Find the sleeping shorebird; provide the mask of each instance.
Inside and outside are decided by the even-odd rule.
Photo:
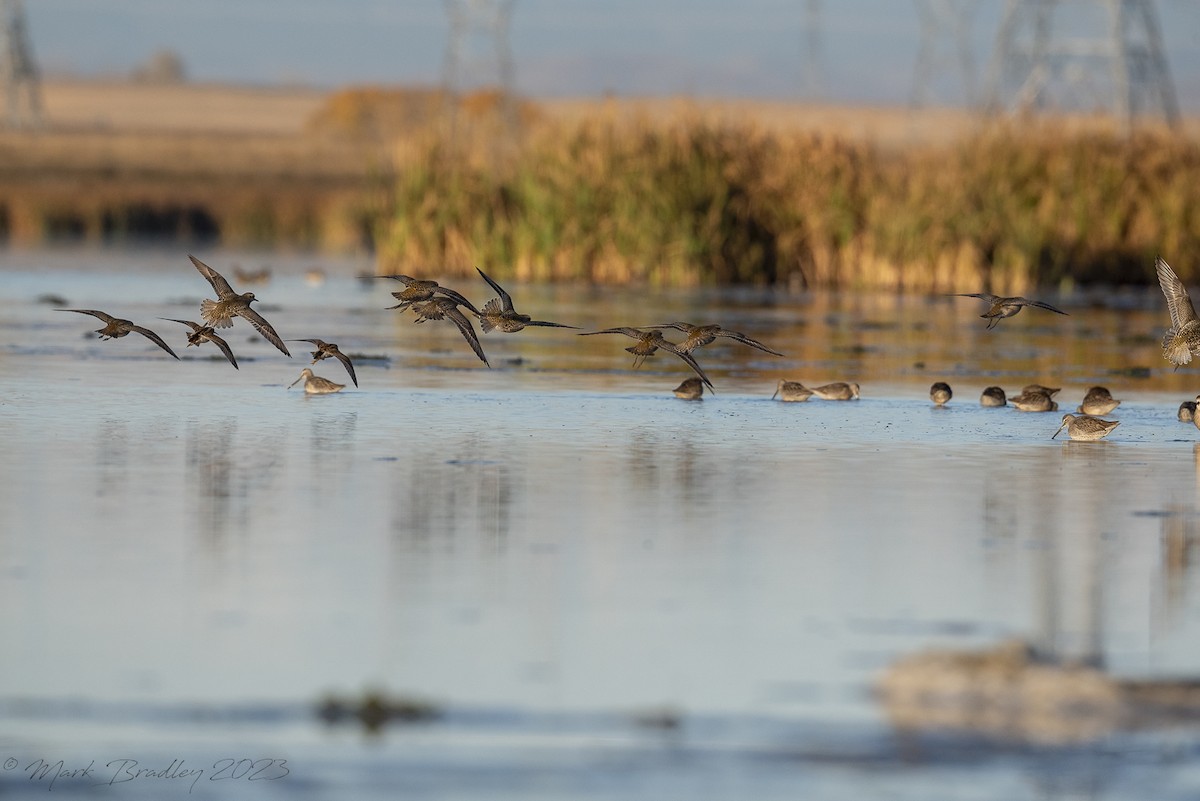
[[[941,406],[951,400],[953,394],[950,386],[944,382],[936,382],[931,386],[930,393],[930,400],[937,406]]]
[[[341,391],[345,385],[336,383],[321,377],[315,375],[311,369],[306,367],[302,371],[300,377],[289,386],[288,389],[303,380],[304,382],[304,390],[306,394],[331,394]]]
[[[1005,406],[1007,402],[1006,396],[1004,390],[998,386],[989,386],[983,390],[980,400],[980,405],[986,407],[996,407]]]
[[[310,363],[315,365],[320,360],[331,357],[335,357],[342,363],[355,386],[358,386],[354,368],[349,357],[341,351],[335,343],[329,343],[312,337],[311,339],[296,339],[287,341],[300,342],[307,342],[313,344],[318,349],[311,354],[314,360]]]
[[[680,385],[673,390],[675,397],[687,400],[702,400],[704,385],[700,378],[693,377],[684,380]]]
[[[235,369],[240,369],[228,343],[222,338],[216,334],[214,329],[210,326],[202,325],[192,321],[169,318],[158,318],[163,320],[176,322],[189,326],[193,331],[186,335],[188,343],[187,347],[198,346],[205,342],[211,342],[218,347]]]
[[[1122,402],[1113,398],[1109,390],[1102,386],[1094,386],[1089,389],[1077,411],[1081,413],[1094,416],[1107,414],[1113,411]]]
[[[377,277],[400,281],[405,284],[405,289],[399,292],[392,292],[393,297],[400,301],[396,306],[388,307],[390,309],[406,309],[415,303],[431,301],[436,297],[440,296],[453,300],[459,305],[464,306],[476,315],[480,313],[469,300],[454,290],[439,285],[437,281],[429,279],[417,279],[407,275],[399,274],[391,274]]]
[[[990,304],[990,308],[981,317],[989,320],[988,330],[994,328],[1000,320],[1017,314],[1022,307],[1029,306],[1040,308],[1064,315],[1068,313],[1046,303],[1021,297],[1004,297],[993,295],[989,293],[957,293],[950,295],[957,297],[970,297],[980,299]]]
[[[1108,421],[1095,417],[1085,415],[1079,416],[1067,413],[1063,416],[1061,424],[1052,437],[1052,439],[1066,427],[1069,439],[1081,441],[1095,441],[1103,438],[1119,425],[1119,421]]]
[[[635,356],[634,367],[638,367],[658,349],[663,349],[676,355],[689,365],[709,389],[715,393],[713,385],[695,360],[689,353],[679,348],[676,344],[664,339],[661,330],[653,329],[644,330],[632,327],[617,327],[599,331],[582,333],[578,336],[586,336],[604,334],[622,334],[639,341],[633,346],[624,349]]]
[[[857,383],[834,382],[833,383],[817,387],[811,389],[812,393],[818,397],[827,400],[834,400],[843,401],[857,399],[860,397],[860,389]]]
[[[430,320],[437,320],[448,319],[455,323],[464,338],[472,348],[481,361],[490,366],[471,323],[457,306],[461,303],[451,296],[443,296],[439,295],[428,300],[411,302],[411,307],[418,318],[416,322],[420,323]]]
[[[773,399],[778,396],[782,402],[805,402],[814,394],[813,391],[804,386],[801,382],[789,381],[781,379],[778,383],[775,393],[770,397]]]
[[[1058,404],[1051,399],[1051,395],[1044,392],[1026,390],[1018,395],[1008,398],[1008,404],[1022,412],[1049,412],[1058,410]]]
[[[291,355],[275,330],[264,318],[251,308],[251,304],[257,300],[253,292],[238,294],[233,291],[227,280],[213,269],[192,255],[188,256],[198,270],[209,282],[218,296],[216,300],[206,299],[201,302],[200,311],[205,322],[216,328],[227,328],[233,326],[232,317],[239,316],[246,320],[266,339],[285,355]]]
[[[1052,388],[1034,383],[1026,385],[1022,388],[1022,393],[1036,393],[1045,395],[1052,398],[1056,394],[1061,391],[1061,388]]]
[[[718,337],[727,338],[777,356],[784,355],[759,342],[738,332],[727,330],[716,324],[704,325],[695,325],[684,322],[673,322],[664,324],[645,326],[649,329],[674,329],[685,333],[686,337],[684,341],[678,344],[679,349],[689,353],[699,347],[711,344]]]
[[[1177,368],[1189,363],[1194,355],[1200,352],[1200,322],[1187,289],[1169,265],[1159,256],[1156,260],[1156,270],[1161,289],[1166,299],[1172,325],[1165,333],[1162,340],[1163,356]]]
[[[81,309],[55,309],[59,311],[66,311],[94,316],[105,323],[104,327],[95,331],[104,340],[123,337],[132,332],[136,332],[149,339],[175,358],[179,358],[165,342],[154,332],[149,329],[139,326],[128,320],[114,317],[102,311]]]
[[[511,296],[497,283],[477,266],[477,271],[499,296],[488,301],[478,314],[481,328],[485,334],[495,329],[507,334],[517,332],[528,326],[545,327],[556,327],[574,329],[579,327],[552,322],[532,320],[530,316],[515,312]]]
[[[1183,401],[1180,405],[1177,411],[1177,421],[1186,423],[1193,422],[1196,416],[1197,401]]]

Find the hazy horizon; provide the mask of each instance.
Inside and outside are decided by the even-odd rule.
[[[735,8],[716,0],[666,0],[650,5],[627,0],[579,0],[566,4],[543,0],[516,0],[509,34],[517,91],[530,96],[663,95],[789,100],[816,99],[847,103],[907,104],[912,94],[921,27],[915,4],[906,0],[846,0],[820,3],[817,91],[812,93],[807,42],[807,4],[802,0],[749,0]],[[211,0],[202,4],[168,0],[116,0],[101,5],[79,0],[41,0],[25,4],[33,53],[45,75],[126,76],[160,50],[179,54],[189,80],[200,82],[292,85],[325,88],[365,83],[438,85],[442,82],[450,24],[443,2],[432,0],[397,3],[380,0],[349,0],[335,5],[312,0]],[[1200,49],[1194,45],[1200,26],[1200,3],[1164,0],[1157,7],[1173,84],[1184,112],[1200,112]],[[971,26],[977,84],[983,85],[1003,4],[980,2]],[[944,60],[932,99],[941,105],[961,105],[964,93],[951,33],[938,39]],[[467,37],[467,52],[486,57],[490,39]]]

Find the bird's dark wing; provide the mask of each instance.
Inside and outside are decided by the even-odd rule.
[[[630,327],[617,327],[591,332],[585,332],[578,335],[583,336],[603,334],[622,334],[637,339],[641,339],[645,333],[641,329]]]
[[[245,319],[266,339],[285,355],[291,356],[284,343],[275,330],[260,314],[247,306],[243,306],[237,309],[235,313]]]
[[[728,338],[738,342],[777,356],[783,356],[783,354],[768,347],[762,343],[738,332],[730,331],[722,329],[716,333],[716,336]]]
[[[477,271],[499,296],[503,305],[504,312],[514,312],[514,308],[511,296],[496,282],[485,273],[481,269],[477,267]]]
[[[578,330],[578,327],[569,325],[545,321],[539,321],[529,320],[524,323],[525,326],[556,327],[572,329]]]
[[[1032,306],[1040,308],[1061,314],[1066,315],[1069,314],[1049,304],[1040,301],[1032,300],[1025,300],[1025,305]]]
[[[682,350],[674,344],[665,340],[659,340],[656,344],[661,348],[675,354],[691,367],[701,379],[708,388],[715,394],[715,390],[711,382],[695,360],[690,354]]]
[[[457,304],[466,307],[477,316],[480,314],[479,310],[467,299],[462,295],[456,291],[439,285],[433,291],[446,297],[452,300]]]
[[[169,346],[162,339],[159,335],[149,329],[136,325],[131,325],[130,330],[138,333],[149,339],[178,360],[179,358]]]
[[[218,347],[235,369],[240,369],[228,343],[222,338],[214,333],[208,333],[206,336],[208,340]]]
[[[162,320],[175,322],[189,326],[194,332],[199,332],[204,327],[192,321],[172,318],[157,318]]]
[[[672,322],[670,323],[645,326],[648,329],[673,329],[688,333],[696,326],[685,322]]]
[[[977,298],[989,303],[994,303],[1002,298],[1001,297],[988,293],[952,293],[947,296],[962,297],[968,297]]]
[[[222,300],[235,295],[227,280],[213,269],[195,257],[189,254],[189,258],[193,263],[199,272],[209,281],[217,295],[218,299]]]
[[[412,283],[415,279],[410,276],[399,274],[393,274],[389,275],[374,276],[377,278],[385,278],[399,281],[405,284],[406,286]]]
[[[451,304],[444,304],[441,311],[456,324],[464,337],[481,360],[490,367],[489,363],[480,344],[477,336],[470,322],[460,310]]]
[[[1172,322],[1172,327],[1178,330],[1188,323],[1197,319],[1197,315],[1190,297],[1185,286],[1170,266],[1159,256],[1156,260],[1156,269],[1161,289],[1166,299]]]
[[[288,339],[287,342],[308,342],[320,349],[327,347],[327,343],[319,339]]]
[[[66,311],[85,314],[93,316],[101,320],[106,323],[112,322],[115,318],[104,312],[96,310],[76,309],[55,309],[59,311]]]
[[[338,349],[334,348],[331,353],[342,363],[355,386],[358,387],[357,379],[354,368],[349,357]]]

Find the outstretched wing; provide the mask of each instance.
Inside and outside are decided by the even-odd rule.
[[[1066,315],[1069,314],[1049,304],[1035,300],[1022,299],[1027,306],[1032,306],[1040,308],[1061,314]]]
[[[236,308],[235,313],[245,319],[266,339],[285,355],[291,356],[284,343],[275,330],[262,316],[247,306]]]
[[[572,329],[578,329],[578,327],[569,325],[546,321],[535,321],[531,320],[525,322],[524,325],[529,326],[552,327],[556,327]]]
[[[1166,299],[1172,322],[1172,327],[1178,330],[1188,323],[1197,319],[1197,315],[1190,297],[1184,285],[1169,265],[1159,256],[1156,260],[1156,269],[1160,285]]]
[[[104,312],[96,310],[78,309],[54,309],[58,311],[66,311],[85,314],[93,316],[101,320],[106,323],[112,322],[115,318]]]
[[[496,282],[480,269],[476,267],[477,271],[499,296],[503,305],[503,310],[508,313],[514,312],[514,308],[511,296]]]
[[[206,336],[208,340],[218,347],[235,369],[240,369],[228,343],[222,338],[214,333],[208,333]]]
[[[716,332],[716,336],[728,338],[738,342],[771,354],[778,356],[783,356],[783,354],[768,347],[758,341],[737,332],[722,329]]]
[[[357,379],[353,366],[349,357],[341,351],[335,347],[332,351],[332,354],[342,363],[355,386],[358,387]]]
[[[456,291],[439,285],[433,291],[446,297],[452,300],[457,304],[466,307],[473,313],[478,316],[480,312],[471,302],[462,295]]]
[[[217,294],[218,299],[222,300],[235,295],[227,280],[213,269],[195,257],[189,254],[189,258],[198,270],[210,283]]]
[[[617,327],[591,332],[585,332],[578,335],[583,336],[603,334],[622,334],[636,339],[640,339],[644,336],[644,332],[640,329],[629,327]]]
[[[410,276],[402,274],[392,274],[390,275],[385,275],[375,276],[378,278],[383,278],[395,280],[402,282],[407,286],[417,279]]]
[[[977,298],[989,303],[994,303],[1002,299],[1001,297],[988,293],[952,293],[947,296],[962,297],[968,297]]]
[[[460,310],[450,303],[441,305],[443,314],[455,323],[466,340],[481,360],[490,367],[489,363],[480,344],[477,336],[470,322]]]
[[[162,339],[159,335],[149,329],[136,325],[131,325],[130,330],[138,333],[149,339],[178,360],[179,358],[167,344]]]
[[[695,360],[690,354],[682,350],[673,343],[665,340],[659,340],[657,343],[658,347],[673,353],[683,360],[701,379],[708,388],[715,394],[715,390],[711,382]]]
[[[157,318],[162,320],[175,322],[189,326],[194,332],[199,332],[204,327],[192,321],[172,318]]]

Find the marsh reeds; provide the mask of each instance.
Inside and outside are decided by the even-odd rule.
[[[448,149],[443,139],[408,144],[398,163],[392,206],[375,227],[382,270],[406,264],[436,265],[441,272],[466,274],[478,263],[515,278],[682,285],[748,283],[928,291],[974,288],[1012,295],[1049,283],[1150,283],[1155,252],[1193,253],[1200,244],[1200,146],[1182,135],[1143,134],[1127,139],[1104,133],[1000,128],[947,145],[882,152],[867,143],[807,133],[790,135],[745,124],[714,124],[699,118],[618,123],[600,116],[570,126],[539,124],[503,164]]]

